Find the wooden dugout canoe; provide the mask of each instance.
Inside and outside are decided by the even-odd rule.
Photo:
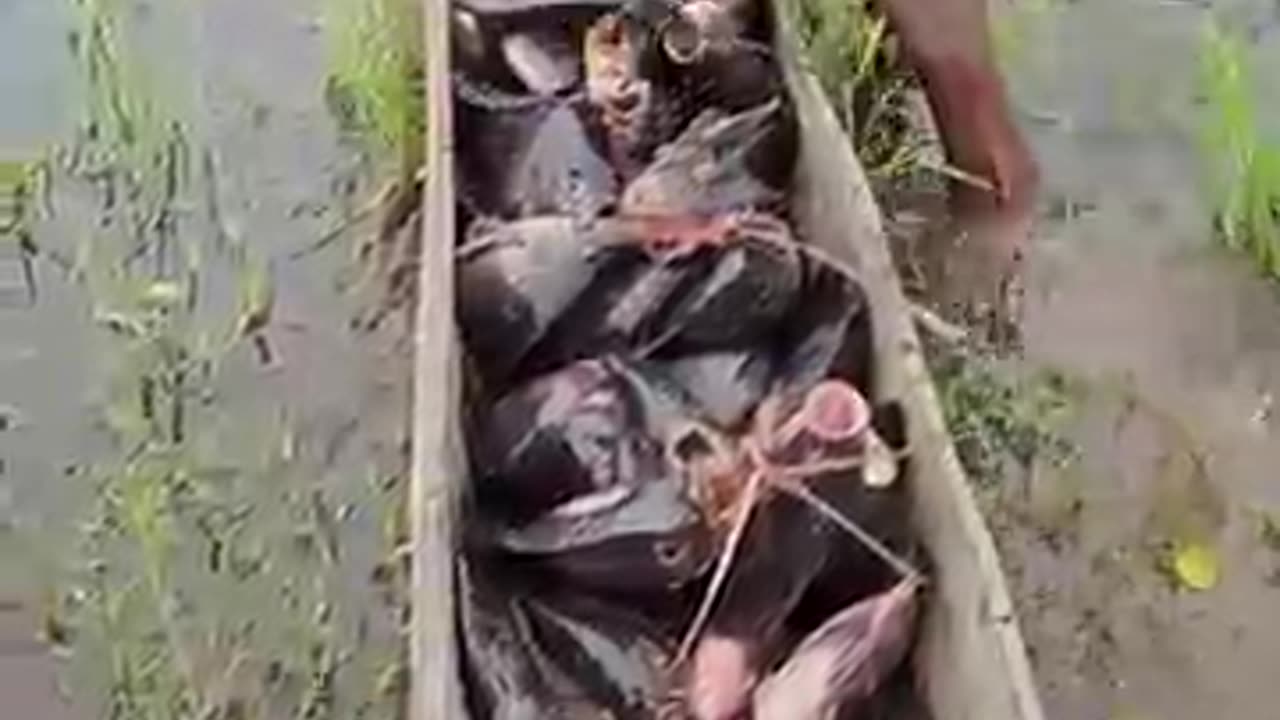
[[[783,19],[775,42],[801,122],[801,147],[792,203],[799,231],[811,241],[858,271],[870,299],[875,322],[878,399],[899,399],[906,410],[913,455],[912,471],[913,523],[933,559],[932,598],[913,660],[920,693],[935,720],[1043,720],[1024,646],[995,548],[952,445],[884,236],[879,211],[862,170],[818,84],[800,65],[797,46]],[[413,545],[412,598],[414,619],[410,633],[411,720],[463,720],[454,619],[456,497],[465,472],[459,418],[460,388],[459,342],[454,325],[453,245],[455,218],[451,102],[428,103],[427,178],[423,199],[425,221],[415,335],[413,444],[410,509]],[[430,98],[450,98],[449,0],[424,0],[427,93]],[[776,17],[785,18],[778,0],[773,0]]]

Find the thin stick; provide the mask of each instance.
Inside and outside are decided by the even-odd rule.
[[[779,490],[792,496],[811,506],[817,512],[851,535],[906,579],[917,580],[922,577],[922,573],[896,554],[855,522],[798,482],[775,481],[772,486]]]
[[[937,163],[922,161],[922,166],[949,178],[978,189],[993,193],[996,193],[996,186],[988,179],[945,163]]]
[[[928,308],[918,303],[909,302],[908,306],[913,318],[921,328],[947,343],[953,345],[962,345],[967,343],[970,339],[968,331],[946,320]]]
[[[393,180],[384,185],[371,199],[334,227],[312,243],[288,254],[287,259],[291,261],[296,261],[322,250],[337,240],[353,227],[372,215],[386,205],[393,196],[400,184],[398,180]]]
[[[738,548],[743,538],[760,490],[764,480],[764,473],[758,470],[752,473],[747,486],[739,501],[739,508],[729,535],[719,557],[710,582],[695,616],[681,644],[675,660],[677,666],[686,660],[709,618],[720,591],[726,581]]]

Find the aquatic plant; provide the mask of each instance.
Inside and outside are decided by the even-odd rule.
[[[245,241],[224,238],[190,209],[208,200],[189,158],[209,156],[201,141],[150,82],[122,6],[109,0],[76,0],[72,49],[84,77],[85,118],[74,142],[60,152],[58,179],[97,209],[87,237],[72,251],[66,279],[84,289],[107,378],[99,400],[102,449],[67,480],[88,484],[94,496],[61,598],[48,609],[46,639],[72,653],[75,694],[102,717],[141,720],[229,718],[393,718],[401,716],[403,673],[399,561],[377,557],[384,538],[353,539],[351,527],[401,507],[395,470],[372,468],[364,478],[332,474],[329,448],[311,449],[298,440],[289,408],[238,403],[227,397],[238,385],[262,381],[245,372],[271,323],[271,268]],[[383,588],[370,587],[364,579],[375,573]],[[270,395],[269,388],[255,386],[253,395]]]
[[[39,213],[38,207],[48,190],[46,163],[35,161],[0,161],[0,268],[11,262],[19,264],[21,270],[24,296],[28,304],[36,302],[37,290],[34,262],[37,251],[33,235],[33,227]],[[8,302],[15,288],[0,286],[0,303]]]
[[[1241,37],[1221,23],[1214,21],[1205,25],[1200,48],[1201,86],[1205,101],[1200,130],[1200,143],[1209,183],[1217,232],[1227,247],[1246,253],[1262,272],[1274,278],[1280,278],[1280,143],[1264,136],[1259,127],[1248,48]]]
[[[853,142],[855,150],[869,175],[876,181],[892,181],[908,175],[918,168],[924,141],[910,115],[909,93],[915,86],[915,78],[898,61],[896,43],[884,16],[873,10],[865,0],[793,0],[790,5],[792,23],[799,35],[808,69],[817,77]]]
[[[411,178],[422,163],[425,107],[421,70],[423,65],[422,29],[419,5],[409,0],[329,0],[323,20],[330,50],[330,75],[328,91],[331,106],[348,131],[352,132],[380,161],[393,163]]]
[[[980,485],[995,485],[1005,478],[1011,462],[1026,468],[1038,460],[1060,465],[1073,459],[1076,447],[1062,432],[1062,426],[1074,409],[1073,397],[1078,390],[1059,372],[1045,370],[1020,376],[994,358],[974,350],[950,348],[931,353],[931,366],[943,413],[961,461],[971,479]]]

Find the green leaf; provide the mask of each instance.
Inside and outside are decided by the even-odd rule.
[[[1172,566],[1175,575],[1179,582],[1188,589],[1196,591],[1206,591],[1216,586],[1220,578],[1220,561],[1217,551],[1209,545],[1198,542],[1179,543],[1175,548]]]
[[[143,301],[149,305],[162,306],[170,306],[180,304],[185,296],[184,289],[180,284],[170,281],[156,281],[149,284],[146,288],[143,295]]]
[[[30,178],[33,164],[29,162],[11,161],[0,160],[0,187],[5,188],[11,191],[25,184]]]

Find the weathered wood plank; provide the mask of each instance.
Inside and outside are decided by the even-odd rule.
[[[786,26],[784,0],[773,0],[781,31],[776,42],[784,59],[790,88],[803,126],[800,170],[793,196],[793,208],[802,235],[857,270],[869,296],[875,328],[877,397],[900,399],[907,413],[912,452],[913,521],[934,562],[930,606],[915,661],[927,705],[936,720],[1043,720],[1043,714],[995,546],[954,450],[882,229],[880,212],[864,173],[816,79],[801,68],[795,37]]]
[[[452,145],[453,134],[449,60],[449,0],[423,0],[427,113],[425,155],[427,173],[422,200],[423,220],[414,343],[411,483],[409,504],[412,543],[410,657],[410,720],[456,720],[464,717],[455,632],[455,587],[454,542],[457,532],[457,497],[465,475],[458,424],[460,401],[459,344],[455,334],[453,253],[455,216]]]
[[[882,231],[878,209],[863,172],[814,79],[800,68],[793,41],[784,28],[778,39],[802,125],[802,147],[793,207],[802,235],[858,270],[869,294],[875,322],[879,398],[899,398],[907,410],[914,453],[914,521],[935,561],[930,614],[915,658],[926,702],[936,720],[1044,720],[994,545],[954,453]],[[415,333],[415,376],[411,514],[414,549],[412,598],[415,615],[410,640],[412,720],[464,719],[455,632],[455,575],[456,499],[466,473],[458,423],[460,403],[459,345],[453,318],[453,261],[454,215],[451,105],[449,83],[449,0],[424,0],[427,59],[428,117],[427,158],[429,170],[423,201],[424,218],[419,303]]]

